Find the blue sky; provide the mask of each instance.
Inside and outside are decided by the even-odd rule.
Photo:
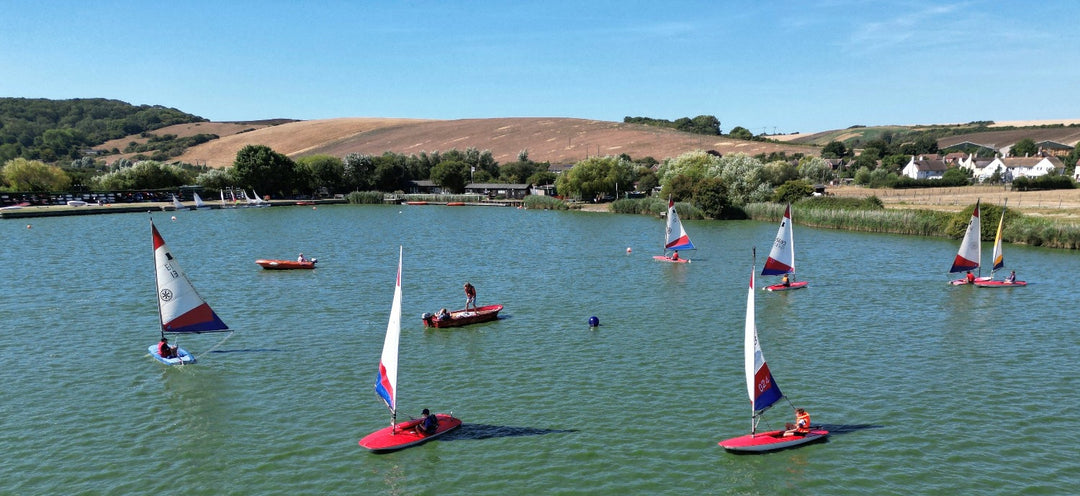
[[[276,118],[393,117],[444,119],[500,117],[566,117],[618,121],[629,115],[671,119],[707,114],[717,116],[725,132],[738,125],[755,132],[803,133],[861,125],[956,123],[979,120],[1080,119],[1080,29],[1080,2],[902,1],[683,2],[589,1],[501,2],[195,1],[167,2],[0,0],[0,96],[62,99],[101,97],[177,108],[215,121]]]

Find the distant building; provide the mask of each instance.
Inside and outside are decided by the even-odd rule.
[[[1062,157],[1067,156],[1074,148],[1073,146],[1049,140],[1046,140],[1035,143],[1035,145],[1038,150],[1040,155],[1050,155]]]
[[[912,157],[908,164],[902,169],[901,173],[905,176],[918,180],[923,179],[941,179],[949,166],[941,158],[925,159],[926,156]],[[935,158],[940,156],[933,155]]]
[[[1064,174],[1064,163],[1057,156],[1047,157],[997,157],[981,171],[979,175],[981,182],[983,177],[988,178],[995,172],[1000,172],[1003,178],[1007,181],[1020,177],[1038,177],[1053,173]]]

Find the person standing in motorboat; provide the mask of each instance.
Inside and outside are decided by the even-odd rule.
[[[466,302],[465,309],[469,311],[470,305],[474,311],[476,309],[476,291],[475,287],[468,282],[464,283],[464,290],[466,297]]]

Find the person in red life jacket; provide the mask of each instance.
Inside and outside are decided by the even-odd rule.
[[[162,358],[176,358],[178,346],[171,346],[169,345],[166,337],[162,337],[162,338],[158,345],[159,353]]]
[[[672,255],[671,258],[674,262],[675,261],[679,260],[679,255],[677,250],[675,250]]]
[[[795,408],[796,420],[795,424],[789,423],[786,424],[786,431],[784,432],[784,436],[804,436],[810,433],[811,418],[808,412],[801,408]]]
[[[465,308],[467,311],[471,305],[474,311],[476,309],[476,291],[475,287],[468,282],[464,283],[464,291],[467,298]]]
[[[967,284],[971,284],[975,282],[975,277],[970,270],[966,272],[965,280]]]

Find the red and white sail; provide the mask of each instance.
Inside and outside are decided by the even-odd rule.
[[[677,213],[674,202],[670,197],[667,215],[667,223],[666,230],[665,251],[690,250],[695,248],[683,226]]]
[[[156,269],[156,283],[158,304],[162,333],[194,333],[226,331],[230,330],[197,292],[175,258],[171,253],[151,219],[152,236]]]
[[[1007,199],[1002,208],[1002,211],[997,230],[992,255],[993,261],[992,274],[998,270],[1004,268],[1003,252],[1002,245],[1002,237],[1003,223],[1005,215],[1005,211],[1007,204]]]
[[[749,397],[751,401],[752,411],[752,433],[756,428],[756,421],[759,414],[770,407],[783,396],[771,373],[762,353],[756,329],[754,283],[755,270],[752,268],[746,307],[746,313],[744,331],[744,365]]]
[[[394,296],[383,347],[375,388],[376,392],[384,400],[392,415],[392,422],[396,415],[396,388],[398,368],[398,360],[401,316],[402,310],[402,292],[401,283],[402,261],[402,247],[399,247],[399,261]]]
[[[980,267],[981,255],[981,227],[979,202],[978,200],[961,244],[949,273],[962,272],[976,269]]]
[[[795,272],[795,267],[793,241],[793,232],[790,212],[791,208],[788,203],[783,217],[768,258],[763,268],[762,275],[781,275]]]

